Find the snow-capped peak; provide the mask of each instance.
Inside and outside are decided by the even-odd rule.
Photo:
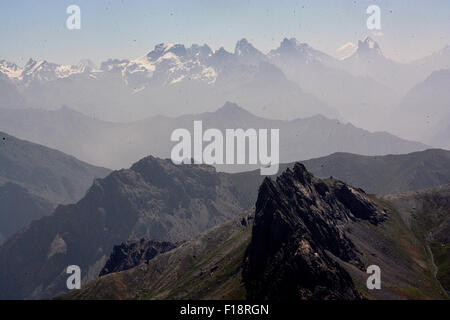
[[[314,52],[314,51],[307,43],[303,43],[299,42],[296,38],[284,38],[280,45],[277,49],[271,51],[270,54],[271,56],[280,55],[297,55],[299,54],[307,56],[312,56]]]
[[[284,38],[280,45],[277,49],[270,51],[269,58],[282,63],[301,63],[306,64],[315,63],[334,64],[334,59],[328,55],[324,53],[314,49],[306,43],[299,42],[296,38]]]
[[[207,57],[211,56],[213,52],[212,51],[210,47],[206,44],[205,44],[202,46],[201,46],[197,44],[193,44],[188,50],[190,55],[193,56],[198,57],[201,59],[207,58]]]
[[[264,54],[257,49],[250,43],[244,38],[240,40],[239,40],[236,45],[234,54],[238,57],[242,63],[247,64],[253,65],[257,65],[262,61],[266,60],[266,58]]]
[[[77,65],[78,68],[85,70],[93,70],[97,69],[97,67],[95,63],[92,60],[88,59],[82,59]]]
[[[154,49],[147,54],[148,59],[151,61],[155,61],[168,53],[172,53],[173,55],[181,57],[186,55],[186,49],[184,45],[180,44],[167,44],[161,43],[157,45],[156,45]]]
[[[14,63],[9,62],[5,60],[1,60],[0,63],[0,72],[4,73],[8,78],[12,79],[16,79],[20,77],[23,70]]]

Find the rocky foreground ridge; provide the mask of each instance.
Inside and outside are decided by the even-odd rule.
[[[238,217],[230,220],[167,252],[163,253],[126,271],[108,274],[61,298],[68,299],[273,299],[277,300],[296,299],[326,299],[349,300],[372,299],[446,299],[446,294],[433,272],[432,257],[417,232],[419,218],[410,212],[410,222],[405,221],[405,209],[387,197],[368,195],[364,191],[334,179],[318,179],[308,172],[302,164],[298,163],[275,180],[265,179],[259,189],[256,206]],[[366,271],[369,265],[378,265],[382,273],[382,290],[369,290],[366,285],[368,275]],[[439,210],[440,217],[444,220],[449,211],[440,205],[429,210]],[[443,191],[438,188],[429,192],[439,194]]]

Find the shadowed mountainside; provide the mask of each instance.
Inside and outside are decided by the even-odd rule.
[[[84,198],[75,204],[60,206],[51,215],[34,222],[29,226],[14,235],[0,247],[0,298],[36,298],[51,297],[67,291],[65,270],[69,265],[76,264],[83,270],[83,282],[96,278],[107,260],[114,245],[127,241],[144,237],[156,240],[172,241],[187,240],[206,230],[234,217],[251,205],[225,174],[216,172],[213,167],[204,165],[175,165],[169,160],[163,160],[148,156],[134,164],[130,169],[115,171],[103,179],[96,179]]]
[[[256,207],[242,215],[208,231],[174,249],[124,272],[112,273],[88,283],[80,290],[73,291],[60,298],[67,299],[264,299],[270,298],[279,299],[291,298],[298,299],[444,299],[446,295],[433,275],[432,259],[413,227],[405,222],[401,208],[387,198],[370,196],[363,191],[333,179],[322,180],[314,177],[300,164],[296,164],[293,169],[289,169],[276,180],[266,179],[261,186]],[[382,271],[382,290],[367,290],[366,285],[367,276],[366,269],[370,265],[379,265]],[[446,208],[439,205],[433,208],[433,212],[449,212]],[[440,187],[430,191],[445,197]]]
[[[450,151],[437,149],[431,149],[425,151],[399,155],[373,156],[365,156],[347,153],[337,153],[324,157],[309,160],[301,161],[309,171],[318,177],[325,178],[332,176],[349,184],[363,189],[370,194],[390,194],[409,191],[414,191],[438,186],[450,183]],[[249,199],[256,200],[257,194],[257,188],[262,182],[264,178],[256,170],[231,175],[235,184],[241,185],[245,189]],[[292,167],[293,163],[280,165],[280,173],[288,167]]]
[[[348,152],[365,155],[403,154],[427,149],[427,146],[421,143],[402,139],[385,132],[369,132],[353,125],[319,115],[302,118],[295,118],[289,121],[273,120],[256,116],[236,104],[228,102],[215,111],[196,114],[188,114],[176,117],[156,116],[130,123],[114,123],[97,120],[67,108],[62,108],[55,111],[47,111],[31,109],[15,110],[0,109],[0,128],[5,131],[18,137],[48,146],[76,156],[90,163],[115,169],[128,167],[138,159],[151,155],[163,158],[169,158],[173,147],[177,144],[171,141],[171,134],[176,129],[185,128],[193,135],[194,121],[202,121],[203,130],[210,128],[218,129],[225,135],[225,129],[279,129],[280,137],[279,153],[281,162],[285,163],[325,156],[335,152]],[[249,165],[219,165],[218,170],[230,172],[247,171],[258,167]]]
[[[52,149],[13,137],[0,131],[0,242],[31,222],[51,213],[58,204],[62,203],[66,204],[77,201],[83,197],[95,178],[104,178],[111,170],[93,166],[73,157]]]

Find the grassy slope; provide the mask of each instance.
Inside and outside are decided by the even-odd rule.
[[[209,231],[171,251],[156,257],[148,263],[126,271],[107,275],[89,283],[79,291],[73,291],[62,298],[69,299],[244,299],[246,295],[241,276],[241,267],[245,251],[251,238],[251,225],[244,226],[241,222],[241,218],[249,216],[249,211],[241,217],[228,222]]]
[[[358,288],[367,299],[445,299],[445,294],[440,288],[439,284],[433,276],[431,263],[425,247],[404,221],[396,206],[390,202],[371,196],[372,200],[387,210],[388,216],[385,222],[377,226],[366,223],[351,226],[352,230],[350,237],[355,243],[362,260],[366,266],[373,265],[378,265],[381,269],[382,290],[368,290],[366,286],[367,274],[358,270],[348,268]]]
[[[246,295],[241,276],[241,266],[247,246],[251,237],[251,226],[243,226],[239,218],[219,226],[176,249],[160,256],[149,262],[127,271],[108,275],[87,284],[82,290],[72,292],[62,298],[75,299],[244,299]],[[352,277],[357,287],[367,299],[446,299],[445,293],[441,289],[433,274],[433,268],[430,257],[423,242],[401,212],[404,208],[391,198],[368,196],[387,212],[387,221],[377,226],[361,221],[346,226],[348,235],[354,243],[361,259],[366,267],[372,264],[379,265],[382,271],[382,290],[367,290],[366,281],[368,276],[365,272],[348,263],[340,262]],[[436,253],[436,261],[440,259]]]
[[[431,278],[430,282],[435,283],[438,289],[445,298],[446,294],[442,292],[442,286],[448,293],[450,290],[450,269],[449,265],[450,257],[449,242],[444,240],[434,239],[434,234],[450,216],[450,185],[446,185],[439,187],[430,189],[419,192],[410,192],[397,195],[385,196],[384,199],[390,201],[400,215],[417,242],[416,246],[422,248],[422,254],[426,257],[427,265],[427,273]],[[440,287],[435,278],[435,274],[437,270],[436,276],[440,283]],[[431,248],[431,252],[427,249]],[[437,268],[433,265],[433,261]]]

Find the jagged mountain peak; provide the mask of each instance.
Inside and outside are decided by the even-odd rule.
[[[133,240],[124,242],[119,245],[114,246],[113,251],[99,275],[100,277],[114,272],[118,272],[130,269],[133,267],[143,263],[147,263],[156,256],[176,248],[181,242],[174,243],[165,241],[151,240],[142,238],[138,240]]]
[[[29,66],[34,65],[37,61],[30,57],[25,65],[25,66]]]
[[[368,36],[366,36],[363,40],[359,40],[358,43],[358,48],[356,53],[362,55],[360,54],[366,55],[370,54],[371,55],[378,55],[382,56],[383,55],[380,47],[378,43]]]
[[[214,55],[219,56],[228,56],[232,55],[231,53],[227,51],[224,47],[220,47],[219,49],[214,52]]]
[[[192,44],[188,51],[189,51],[191,55],[203,57],[207,57],[211,55],[213,53],[211,48],[206,44],[200,45],[196,44]]]
[[[152,61],[156,60],[161,57],[168,53],[172,53],[177,56],[185,56],[187,52],[185,46],[182,44],[174,44],[170,43],[166,44],[165,43],[161,43],[156,45],[154,49],[147,54],[148,59]]]
[[[359,269],[364,269],[364,265],[358,256],[354,243],[347,236],[342,226],[352,221],[366,220],[375,225],[385,219],[384,209],[378,207],[368,199],[362,190],[356,189],[336,180],[323,180],[316,178],[300,163],[296,163],[293,168],[285,171],[276,181],[266,177],[260,188],[255,210],[255,218],[251,242],[246,253],[243,276],[247,291],[247,297],[251,299],[264,297],[266,299],[357,299],[361,298],[350,276],[334,258],[334,256],[353,265]]]
[[[292,37],[293,38],[284,38],[280,45],[279,49],[284,50],[295,50],[293,51],[302,50],[306,50],[311,48],[307,43],[303,43],[299,42],[296,38]]]
[[[18,67],[19,66],[15,63],[4,60],[0,60],[0,72],[4,74],[9,78],[12,79],[19,78],[22,72],[22,68]]]
[[[235,54],[241,56],[245,55],[260,54],[261,52],[254,47],[251,43],[246,40],[248,39],[243,38],[237,42],[235,48]]]
[[[292,63],[302,63],[300,64],[319,63],[331,64],[335,63],[335,59],[328,55],[311,47],[309,44],[300,42],[295,38],[284,38],[279,47],[275,50],[271,50],[268,56],[276,61],[280,59],[286,63],[287,61],[288,66]]]
[[[1,59],[3,60],[0,60],[0,65],[14,68],[18,68],[17,64],[6,60],[5,59]]]
[[[77,65],[77,67],[83,70],[84,71],[89,69],[92,70],[97,69],[97,66],[92,60],[88,59],[81,59]]]

